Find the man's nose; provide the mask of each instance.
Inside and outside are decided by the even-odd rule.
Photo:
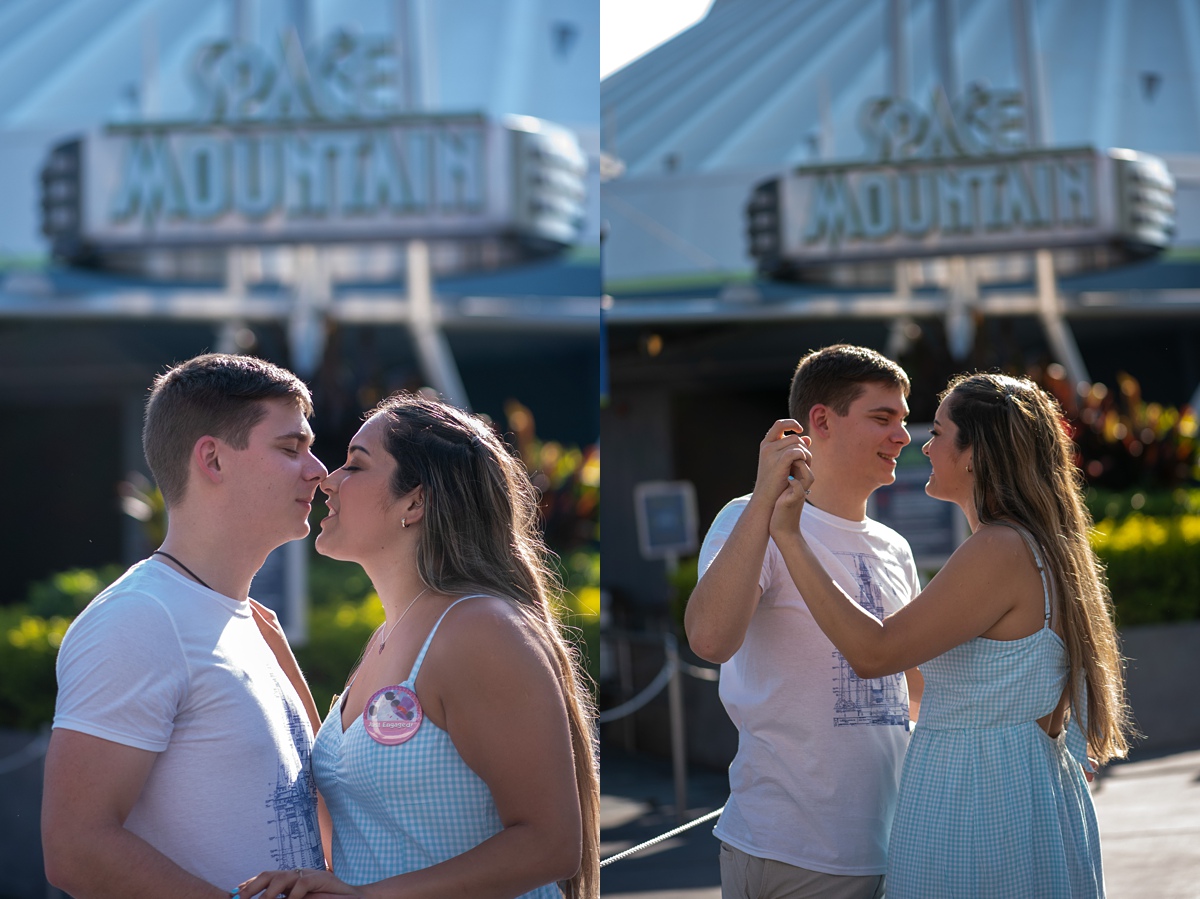
[[[328,470],[320,460],[313,454],[309,450],[310,462],[310,466],[307,478],[322,481],[328,476]]]

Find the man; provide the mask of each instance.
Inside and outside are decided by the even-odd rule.
[[[187,361],[157,378],[147,405],[143,435],[145,455],[166,503],[170,523],[161,549],[134,566],[90,604],[67,631],[58,658],[59,695],[46,765],[42,828],[47,878],[75,898],[160,896],[219,899],[229,896],[234,886],[268,868],[325,867],[309,758],[315,707],[273,615],[247,598],[252,578],[274,547],[307,534],[310,505],[326,470],[312,453],[311,400],[306,386],[292,373],[254,358],[212,354]]]
[[[798,363],[788,401],[792,418],[776,422],[761,445],[754,492],[729,503],[714,520],[701,551],[701,578],[686,609],[685,624],[691,648],[705,659],[722,664],[719,694],[739,733],[738,752],[730,769],[731,795],[714,831],[721,842],[722,897],[870,899],[882,895],[888,837],[908,733],[910,685],[915,705],[919,700],[919,672],[861,682],[815,624],[768,533],[770,518],[797,454],[808,456],[815,477],[801,527],[828,572],[853,597],[880,618],[895,611],[919,592],[919,583],[910,548],[900,535],[866,517],[867,499],[876,488],[893,482],[897,456],[910,439],[905,427],[909,381],[899,366],[870,349],[839,344],[808,354]]]

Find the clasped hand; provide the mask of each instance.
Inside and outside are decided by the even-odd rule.
[[[262,899],[273,899],[283,895],[290,899],[300,899],[305,896],[311,899],[323,899],[327,897],[363,897],[362,893],[357,889],[344,883],[328,871],[307,868],[265,872],[240,885],[238,895],[244,899],[251,899],[261,894]]]
[[[782,419],[775,422],[761,443],[755,494],[774,505],[770,521],[770,535],[778,541],[779,536],[798,534],[800,517],[808,490],[812,487],[815,478],[811,468],[810,438],[801,434],[803,427],[795,419]]]

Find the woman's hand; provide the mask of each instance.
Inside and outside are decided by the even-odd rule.
[[[797,421],[792,419],[782,419],[775,422],[761,443],[754,493],[754,497],[773,504],[789,484],[788,477],[794,474],[795,463],[804,463],[804,470],[808,472],[807,463],[812,460],[808,447],[811,439],[799,436],[803,429]],[[811,472],[809,472],[809,484],[811,484]]]
[[[363,899],[363,894],[356,888],[342,882],[329,871],[301,868],[288,870],[264,872],[240,885],[238,895],[243,899],[251,899],[261,893],[264,899],[274,899],[279,896],[285,896],[289,899],[300,899],[305,896],[348,896]]]
[[[769,526],[770,536],[778,542],[784,537],[798,535],[800,517],[808,493],[815,479],[809,464],[812,458],[808,448],[809,438],[783,434],[779,425],[796,424],[789,420],[782,420],[775,425],[764,440],[761,459],[772,455],[789,465],[780,490],[776,495]],[[778,432],[774,447],[768,444]]]

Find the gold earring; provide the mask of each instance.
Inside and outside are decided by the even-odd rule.
[[[402,518],[402,528],[407,528],[407,522],[406,518]]]

